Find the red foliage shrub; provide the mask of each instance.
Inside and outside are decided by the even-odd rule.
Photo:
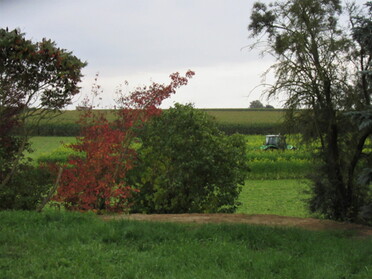
[[[140,127],[152,117],[161,114],[159,107],[163,100],[175,93],[177,88],[187,84],[188,80],[195,74],[189,70],[183,78],[177,73],[170,75],[171,81],[169,85],[165,85],[154,83],[150,86],[138,88],[130,94],[119,99],[121,108],[117,111],[117,119],[111,124],[103,113],[94,113],[91,109],[83,112],[80,122],[83,126],[82,136],[77,138],[77,143],[71,145],[72,150],[86,154],[82,157],[71,157],[61,176],[60,183],[57,193],[54,197],[55,201],[61,202],[67,209],[83,211],[89,210],[98,211],[102,210],[120,212],[129,208],[128,199],[133,191],[139,191],[126,184],[125,178],[127,171],[131,169],[136,159],[136,152],[132,146],[133,141],[136,136],[136,128]]]

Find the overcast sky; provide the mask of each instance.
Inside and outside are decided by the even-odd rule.
[[[250,101],[259,99],[265,104],[269,103],[277,107],[281,105],[279,100],[268,101],[261,97],[261,87],[256,88],[262,81],[261,75],[274,61],[270,58],[260,58],[258,51],[250,51],[245,47],[251,43],[247,29],[253,0],[85,0],[0,0],[0,27],[18,28],[34,41],[39,41],[44,37],[55,41],[57,46],[68,50],[89,65],[83,70],[82,93],[89,93],[95,74],[99,72],[99,83],[103,88],[103,100],[99,106],[104,107],[113,106],[115,88],[126,80],[130,87],[148,84],[152,81],[167,83],[169,74],[176,72],[185,73],[189,68],[197,73],[186,87],[181,88],[171,99],[165,102],[163,108],[176,102],[185,103],[191,102],[198,108],[244,108],[249,106]],[[78,105],[81,98],[73,105]]]

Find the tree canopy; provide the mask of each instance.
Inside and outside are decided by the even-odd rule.
[[[25,34],[16,29],[10,31],[6,29],[0,29],[0,160],[1,164],[0,173],[0,188],[4,187],[10,180],[18,167],[20,159],[27,145],[27,130],[25,124],[26,120],[36,125],[50,110],[59,110],[71,102],[73,96],[79,92],[78,84],[82,78],[81,70],[86,64],[65,49],[58,48],[53,41],[44,39],[40,42],[33,42],[25,38]],[[21,137],[14,137],[14,128],[21,128],[22,133]]]
[[[250,108],[264,108],[264,106],[259,100],[255,100],[251,102],[250,103],[249,109]]]
[[[288,119],[301,128],[305,141],[319,141],[321,146],[318,154],[322,162],[319,172],[313,176],[313,196],[310,202],[311,211],[319,212],[330,218],[342,220],[356,220],[362,207],[371,202],[369,195],[370,189],[357,183],[356,178],[361,169],[368,164],[362,155],[367,138],[372,132],[370,127],[359,129],[346,112],[354,112],[367,109],[371,104],[371,87],[368,83],[368,72],[371,66],[370,37],[370,29],[371,19],[370,14],[354,5],[343,7],[340,0],[293,0],[291,1],[277,1],[268,5],[258,2],[254,3],[250,23],[248,28],[252,38],[257,38],[257,43],[252,46],[257,48],[265,40],[263,53],[273,55],[277,62],[270,68],[275,72],[276,82],[265,92],[270,96],[281,94],[287,96],[285,105],[289,110]],[[341,17],[344,13],[350,18],[350,24],[342,23]],[[293,112],[297,109],[303,109],[301,113]],[[371,1],[366,5],[371,8]]]
[[[71,102],[71,98],[79,92],[78,84],[82,78],[81,70],[86,64],[73,55],[69,52],[56,46],[55,42],[45,39],[40,42],[35,43],[25,38],[23,33],[16,29],[11,31],[4,29],[0,29],[0,88],[1,96],[0,103],[1,107],[16,106],[39,107],[50,109],[61,109],[67,104]]]

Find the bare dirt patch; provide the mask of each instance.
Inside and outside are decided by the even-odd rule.
[[[372,237],[372,227],[348,223],[338,222],[328,220],[324,220],[312,218],[305,218],[291,217],[272,215],[258,215],[236,214],[148,214],[124,214],[122,215],[108,215],[100,216],[101,219],[106,220],[118,220],[122,219],[129,220],[162,222],[191,223],[201,224],[208,223],[237,223],[261,225],[285,227],[295,227],[310,230],[343,230],[355,232],[357,236],[368,237]]]

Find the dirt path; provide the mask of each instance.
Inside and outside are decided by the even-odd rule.
[[[261,225],[296,227],[311,230],[344,230],[356,232],[358,236],[368,237],[372,237],[372,227],[354,224],[337,222],[328,220],[323,220],[311,218],[305,218],[289,217],[273,215],[258,215],[236,214],[153,214],[149,215],[143,214],[131,214],[127,215],[118,215],[110,216],[106,215],[99,217],[105,220],[118,220],[122,219],[131,220],[150,221],[167,222],[190,223],[196,223],[200,224],[207,223],[241,223]]]

